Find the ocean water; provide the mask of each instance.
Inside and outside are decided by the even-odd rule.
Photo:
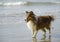
[[[0,0],[0,42],[59,42],[60,40],[60,0],[32,0],[34,1],[30,0],[5,0],[7,1],[3,0]],[[48,36],[48,31],[47,32],[46,36],[47,34],[47,36],[43,38],[46,38],[42,40],[41,39],[43,36],[43,34],[40,30],[38,33],[37,38],[32,38],[31,32],[26,25],[26,22],[24,21],[25,17],[25,12],[27,11],[33,11],[37,16],[42,15],[54,15],[55,21],[54,19],[54,23],[53,21],[51,27],[52,28],[51,32],[52,30],[51,36]]]

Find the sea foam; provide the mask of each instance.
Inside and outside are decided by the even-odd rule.
[[[0,5],[7,5],[5,6],[13,5],[11,6],[16,5],[22,5],[33,4],[60,4],[60,2],[0,2]]]

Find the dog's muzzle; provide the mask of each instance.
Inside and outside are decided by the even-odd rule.
[[[26,23],[27,21],[27,19],[25,18]]]
[[[25,20],[26,22],[26,19]]]
[[[29,20],[25,19],[26,22],[29,22],[27,21]]]

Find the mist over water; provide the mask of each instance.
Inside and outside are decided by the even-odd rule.
[[[7,1],[3,0],[0,0],[0,42],[59,42],[60,40],[59,41],[60,37],[60,27],[59,29],[60,25],[60,0],[5,0]],[[37,16],[42,15],[54,15],[55,20],[54,21],[53,23],[52,21],[52,27],[51,25],[52,31],[51,29],[52,32],[50,37],[48,34],[48,30],[47,33],[46,36],[47,34],[46,38],[45,35],[43,40],[40,39],[43,37],[43,33],[41,32],[42,31],[38,32],[37,38],[32,38],[32,35],[30,31],[26,25],[26,23],[24,19],[25,19],[25,11],[33,11]]]

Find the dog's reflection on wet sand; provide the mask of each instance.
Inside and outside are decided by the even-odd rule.
[[[49,35],[48,39],[46,39],[46,35],[42,35],[44,36],[38,41],[37,40],[36,38],[32,38],[32,42],[47,42],[51,42],[51,35]]]

